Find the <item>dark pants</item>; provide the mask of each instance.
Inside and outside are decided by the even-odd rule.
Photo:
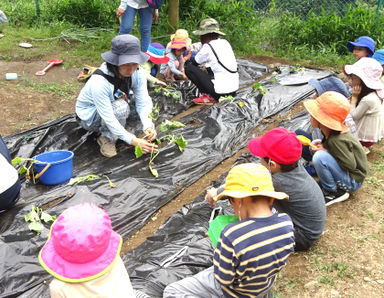
[[[212,81],[213,77],[214,76],[207,73],[202,70],[197,66],[193,65],[192,63],[189,63],[185,65],[185,73],[190,80],[194,83],[201,93],[205,93],[211,96],[217,100],[222,96],[226,96],[228,95],[235,96],[237,92],[233,92],[228,94],[219,94],[215,92],[214,85]]]
[[[313,154],[311,150],[310,151],[309,146],[306,146],[302,145],[302,156],[307,162],[312,161],[312,158]],[[312,141],[312,135],[304,130],[300,129],[299,129],[295,131],[296,136],[297,135],[302,135],[306,137]]]
[[[2,193],[0,195],[0,210],[4,210],[9,209],[16,203],[19,198],[19,197],[21,186],[19,179],[11,186],[11,187]],[[1,136],[0,137],[0,154],[2,154],[8,161],[11,165],[11,157],[7,147]]]
[[[304,251],[308,250],[311,246],[313,242],[313,241],[308,240],[302,232],[295,227],[294,233],[295,241],[295,251]]]

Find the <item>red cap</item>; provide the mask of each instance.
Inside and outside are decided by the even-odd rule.
[[[253,155],[264,158],[267,157],[272,160],[280,164],[290,164],[296,162],[301,156],[302,150],[302,146],[295,133],[288,130],[282,127],[278,127],[267,132],[264,136],[260,137],[252,138],[249,142],[248,146],[249,150]]]

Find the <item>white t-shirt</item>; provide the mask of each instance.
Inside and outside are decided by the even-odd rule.
[[[119,7],[125,10],[126,10],[126,7],[129,6],[135,9],[139,9],[148,7],[148,2],[147,4],[146,0],[121,0],[120,6]]]
[[[8,161],[1,153],[0,156],[0,170],[1,168],[0,175],[0,194],[4,192],[14,185],[16,182],[18,178],[18,173],[17,171]]]
[[[210,67],[214,75],[214,79],[212,80],[216,93],[220,94],[224,94],[231,93],[238,90],[239,86],[239,76],[238,72],[232,73],[228,71],[220,65],[212,50],[208,44],[204,44],[200,50],[195,57],[196,62],[199,64],[205,63],[206,67]],[[215,51],[221,63],[228,69],[232,71],[237,71],[237,65],[236,58],[234,54],[231,46],[227,40],[223,39],[217,39],[209,42]]]

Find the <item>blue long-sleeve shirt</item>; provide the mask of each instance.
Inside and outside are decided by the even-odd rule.
[[[181,74],[181,71],[178,70],[175,65],[175,61],[180,59],[180,57],[176,57],[176,56],[171,50],[166,56],[170,58],[169,62],[166,64],[162,64],[160,67],[160,73],[163,74],[164,74],[167,67],[168,65],[170,68],[171,72],[178,76],[182,75]],[[184,71],[184,69],[181,70]]]
[[[76,113],[81,120],[85,121],[88,126],[91,126],[97,112],[104,121],[111,132],[122,140],[129,144],[135,136],[127,131],[125,129],[120,123],[113,113],[112,103],[115,99],[113,94],[114,90],[114,85],[110,83],[103,76],[97,75],[93,75],[87,82],[81,91],[77,99],[76,106]],[[134,93],[135,99],[136,109],[143,126],[143,131],[154,127],[153,123],[149,116],[152,111],[153,104],[148,92],[146,78],[144,72],[140,68],[132,74],[132,83],[131,87]],[[106,75],[115,76],[109,72],[105,62],[99,67]]]

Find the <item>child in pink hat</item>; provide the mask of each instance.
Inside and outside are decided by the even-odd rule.
[[[50,291],[51,297],[133,297],[137,295],[133,289],[127,272],[122,260],[119,255],[122,244],[122,237],[112,230],[110,218],[104,210],[90,203],[86,202],[66,209],[52,225],[48,239],[39,254],[39,261],[43,268],[54,277],[50,285]]]
[[[168,48],[171,51],[167,55],[169,58],[169,62],[166,64],[162,64],[160,68],[161,79],[163,78],[168,81],[181,80],[188,80],[188,79],[184,71],[184,65],[185,61],[183,57],[183,53],[188,49],[187,43],[184,38],[175,37],[171,44]]]
[[[383,68],[379,62],[372,58],[363,57],[354,64],[344,66],[344,71],[350,78],[350,83],[352,87],[351,110],[351,114],[357,126],[357,132],[358,138],[362,145],[367,148],[379,141],[384,137],[384,114],[382,105],[384,96],[384,85],[381,80],[381,77]],[[366,153],[370,153],[368,149],[365,149]]]

